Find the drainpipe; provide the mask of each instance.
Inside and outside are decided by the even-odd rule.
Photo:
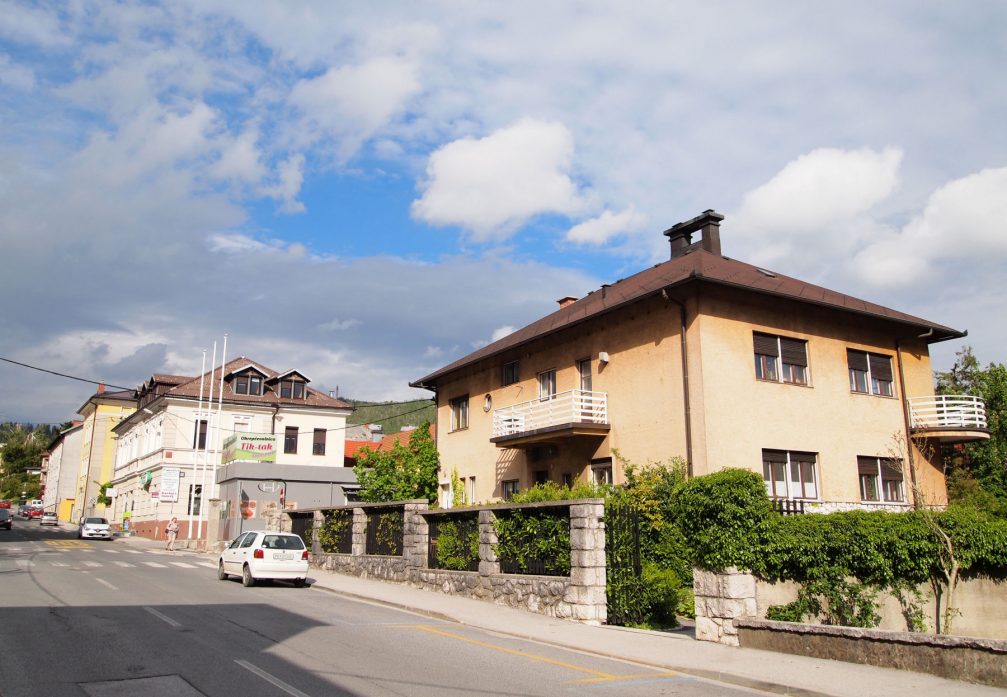
[[[689,382],[689,373],[687,351],[687,338],[686,334],[687,324],[687,313],[684,303],[669,295],[666,289],[662,289],[661,294],[662,298],[678,305],[680,310],[680,323],[683,391],[687,470],[687,478],[693,478],[693,463],[691,417],[691,404]]]

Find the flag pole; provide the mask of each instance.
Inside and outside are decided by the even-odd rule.
[[[198,439],[199,419],[198,414],[202,411],[202,406],[205,374],[206,350],[202,350],[202,361],[200,375],[200,383],[199,400],[197,409],[195,445],[197,446],[194,450],[192,465],[192,482],[190,486],[188,525],[188,530],[187,535],[188,539],[192,540],[192,528],[196,481],[197,477],[198,450]],[[201,496],[201,508],[203,500]]]
[[[211,420],[211,408],[213,397],[213,372],[215,368],[217,349],[217,342],[214,341],[209,382],[209,394],[207,402],[207,431],[203,444],[203,450],[201,484],[202,495],[204,500],[206,499],[206,481],[209,437]],[[204,512],[206,507],[201,505],[198,518],[197,537],[202,540]],[[199,427],[199,417],[197,417],[197,435]]]

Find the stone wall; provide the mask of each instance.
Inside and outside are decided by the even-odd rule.
[[[567,618],[591,624],[603,624],[607,617],[604,505],[603,499],[586,499],[563,504],[569,506],[571,541],[571,572],[569,577],[502,574],[495,547],[497,540],[494,524],[497,512],[513,508],[555,507],[557,502],[473,508],[479,515],[479,571],[458,571],[428,568],[429,528],[427,518],[439,514],[428,510],[426,501],[397,502],[403,511],[403,554],[397,557],[365,555],[367,518],[366,509],[380,504],[352,504],[345,507],[353,510],[353,554],[323,554],[316,538],[312,544],[312,562],[316,567],[339,573],[407,584],[428,590],[488,601],[554,617]],[[316,528],[324,519],[324,511],[314,511]]]
[[[752,619],[736,619],[734,624],[743,646],[775,651],[928,673],[947,678],[1007,688],[1007,641],[943,636],[842,627],[803,624]]]

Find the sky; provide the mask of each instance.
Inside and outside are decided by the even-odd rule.
[[[934,368],[950,368],[957,350],[970,344],[981,363],[1007,362],[1007,81],[1007,4],[1000,2],[679,2],[340,2],[324,1],[0,2],[0,357],[132,388],[156,372],[196,375],[204,353],[228,336],[228,358],[243,354],[277,370],[298,369],[318,388],[356,399],[389,400],[430,396],[407,383],[556,309],[556,299],[585,293],[669,258],[664,230],[711,207],[726,215],[721,231],[724,254],[969,332],[968,339],[932,346]],[[0,362],[0,420],[59,422],[71,419],[95,387]]]

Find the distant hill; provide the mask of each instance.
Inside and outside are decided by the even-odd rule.
[[[372,402],[342,398],[346,402],[354,406],[354,411],[347,419],[347,425],[356,425],[372,423],[382,424],[384,434],[391,434],[399,432],[403,426],[419,426],[425,422],[434,423],[436,418],[436,409],[435,404],[432,400],[426,399],[397,402]]]

